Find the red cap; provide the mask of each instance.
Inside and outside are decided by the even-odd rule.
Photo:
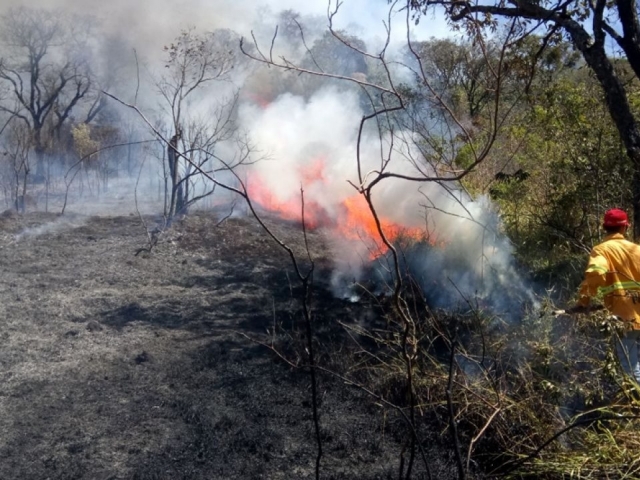
[[[620,209],[610,209],[605,213],[604,217],[603,226],[607,227],[629,226],[628,218],[626,212]]]

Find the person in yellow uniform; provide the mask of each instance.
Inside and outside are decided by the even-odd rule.
[[[606,235],[603,242],[593,247],[590,253],[584,279],[580,287],[578,305],[583,308],[588,308],[593,297],[601,295],[605,306],[609,312],[623,322],[625,331],[616,346],[617,354],[623,370],[640,384],[639,342],[640,338],[640,246],[624,238],[629,225],[628,217],[625,211],[618,209],[610,209],[604,215],[603,225]]]

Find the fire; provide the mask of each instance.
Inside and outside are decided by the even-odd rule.
[[[336,229],[345,239],[363,241],[369,250],[369,259],[374,259],[384,254],[388,249],[381,238],[375,218],[363,196],[357,194],[348,198],[342,202],[343,214],[336,225]],[[425,232],[419,228],[404,227],[383,216],[377,216],[382,231],[389,242],[393,243],[401,237],[412,239],[418,241],[425,239]]]
[[[304,218],[306,227],[310,229],[325,228],[332,230],[341,238],[351,241],[364,243],[369,251],[369,258],[372,260],[384,254],[388,249],[382,240],[374,217],[364,197],[357,193],[342,201],[336,208],[337,213],[332,216],[318,203],[305,196],[304,203]],[[302,206],[300,193],[283,200],[270,191],[268,183],[254,175],[248,178],[246,185],[248,194],[252,201],[263,209],[277,215],[281,218],[293,221],[302,221]],[[400,238],[409,238],[419,241],[427,238],[422,228],[405,227],[383,216],[378,216],[381,228],[388,241],[393,243]],[[325,163],[324,158],[319,157],[305,166],[303,170],[297,172],[301,185],[305,190],[313,185],[321,187],[328,182],[324,175]]]
[[[246,188],[251,200],[265,210],[275,214],[284,219],[294,221],[301,221],[302,215],[302,198],[299,191],[286,200],[282,200],[269,189],[268,183],[256,176],[250,176],[246,183]],[[314,229],[332,224],[332,221],[324,208],[312,199],[304,198],[304,215],[306,228]],[[324,162],[322,158],[318,158],[303,171],[298,173],[302,186],[306,188],[315,182],[325,183],[324,172]]]
[[[271,102],[265,95],[261,95],[254,92],[248,91],[244,93],[244,98],[248,100],[257,105],[263,109],[267,108]]]

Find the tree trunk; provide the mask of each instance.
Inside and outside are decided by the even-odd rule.
[[[633,207],[634,207],[632,224],[633,228],[633,238],[637,243],[640,238],[640,155],[636,153],[636,157],[634,160],[634,172],[632,184],[633,196]]]
[[[509,18],[529,19],[543,23],[550,22],[563,29],[570,36],[572,44],[580,51],[588,66],[595,74],[604,92],[607,107],[626,149],[634,171],[632,180],[633,234],[635,240],[640,239],[640,130],[636,119],[630,107],[626,91],[607,54],[605,46],[608,32],[624,50],[637,78],[640,78],[640,28],[636,0],[618,0],[609,6],[602,0],[592,4],[592,32],[587,31],[585,21],[566,13],[566,3],[562,8],[559,3],[550,9],[544,8],[539,1],[531,0],[523,0],[509,3],[514,7],[505,7],[502,2],[497,2],[493,5],[486,5],[482,2],[472,5],[468,2],[449,1],[450,17],[454,22],[471,19],[474,14],[494,15]],[[610,32],[606,24],[605,10],[612,7],[616,5],[624,33],[623,37]],[[419,9],[430,3],[416,0],[412,2],[413,8]]]
[[[46,175],[45,160],[45,147],[42,142],[41,129],[36,127],[34,130],[34,151],[36,158],[36,169],[35,174],[33,180],[37,183],[44,183]]]
[[[171,185],[171,197],[169,207],[168,218],[171,219],[176,214],[177,210],[178,197],[181,195],[181,185],[179,185],[180,177],[179,179],[178,164],[178,155],[177,153],[179,134],[176,133],[171,139],[168,146],[168,161],[170,173]]]

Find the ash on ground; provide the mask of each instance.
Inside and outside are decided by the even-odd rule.
[[[303,338],[298,287],[288,256],[250,219],[231,218],[218,225],[219,219],[209,213],[191,215],[162,234],[152,251],[136,255],[148,242],[147,230],[137,216],[61,218],[49,213],[0,217],[0,259],[2,271],[0,286],[0,432],[0,479],[294,479],[313,478],[316,451],[307,371],[293,368],[257,340],[282,351],[292,362],[298,361],[296,340]],[[402,420],[361,392],[328,375],[320,375],[320,419],[324,451],[322,478],[376,479],[396,478],[407,433]],[[344,302],[318,286],[315,292],[314,316],[320,358],[338,366],[349,339],[340,323],[377,321],[371,304]],[[433,478],[453,478],[457,476],[447,438],[425,429],[421,430]],[[305,253],[301,230],[289,224],[273,224],[274,230],[298,253]],[[309,240],[319,265],[330,263],[320,234],[311,233]],[[413,478],[426,478],[426,468],[416,459]]]

